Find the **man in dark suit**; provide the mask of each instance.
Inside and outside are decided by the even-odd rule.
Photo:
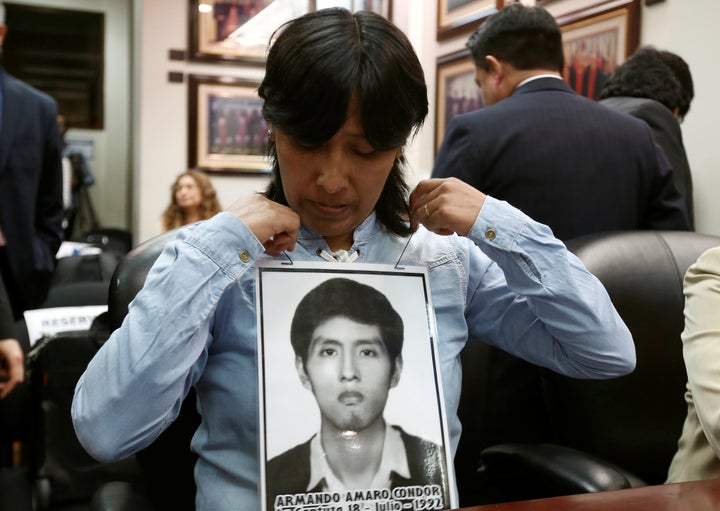
[[[600,92],[601,104],[645,121],[651,129],[656,142],[661,147],[668,158],[674,171],[674,183],[684,201],[691,227],[694,228],[693,188],[691,173],[683,141],[680,123],[687,113],[694,95],[694,87],[688,64],[679,56],[671,52],[644,46],[638,50],[613,73]]]
[[[450,123],[436,159],[432,177],[456,177],[499,199],[506,200],[536,220],[549,226],[558,238],[565,241],[586,234],[612,230],[663,229],[688,230],[690,226],[684,204],[673,182],[673,172],[664,154],[655,144],[650,129],[640,120],[610,109],[576,93],[561,77],[564,61],[561,31],[552,15],[542,8],[511,4],[488,19],[468,41],[476,69],[476,76],[486,107],[454,118]],[[490,391],[481,396],[482,402],[474,405],[493,411],[491,419],[485,418],[476,434],[467,440],[461,437],[455,461],[458,487],[461,494],[475,492],[477,459],[482,449],[498,443],[548,441],[550,435],[531,424],[544,414],[541,371],[535,366],[491,346],[485,356]],[[472,422],[473,410],[460,408],[459,413],[462,423]]]
[[[16,320],[23,311],[39,306],[46,297],[55,263],[55,256],[62,239],[62,177],[60,139],[57,122],[57,106],[52,98],[0,69],[0,267]],[[7,31],[4,21],[4,7],[0,2],[0,49]]]
[[[651,131],[643,122],[605,107],[574,92],[561,78],[564,61],[561,32],[554,18],[542,8],[511,4],[490,18],[468,41],[486,108],[456,117],[451,121],[435,162],[433,177],[457,177],[490,195],[507,201],[538,221],[549,225],[557,237],[563,240],[594,232],[627,229],[689,229],[687,210],[673,183],[672,169],[666,157],[654,143]]]
[[[401,317],[382,293],[370,286],[345,278],[332,278],[312,289],[298,304],[291,326],[291,341],[296,357],[296,368],[303,386],[313,393],[322,417],[320,431],[305,442],[271,459],[266,466],[267,510],[295,509],[295,499],[314,498],[305,494],[326,493],[345,496],[357,490],[377,490],[381,493],[370,493],[368,500],[384,501],[395,500],[391,490],[403,487],[421,488],[426,497],[437,498],[438,508],[449,507],[448,478],[443,450],[439,445],[407,433],[400,427],[386,423],[383,416],[389,390],[398,384],[402,367],[403,323]]]

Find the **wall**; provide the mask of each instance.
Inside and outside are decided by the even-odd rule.
[[[135,57],[139,82],[135,84],[139,92],[136,96],[136,137],[137,159],[134,188],[136,241],[142,241],[160,232],[160,216],[170,200],[170,187],[177,175],[187,169],[188,136],[187,73],[262,79],[262,67],[242,67],[232,64],[209,64],[170,60],[168,54],[170,49],[186,50],[188,42],[188,0],[136,0],[136,22],[140,25],[136,33],[137,49]],[[212,175],[212,179],[222,205],[226,207],[243,195],[263,190],[266,185],[266,177],[222,176]],[[184,83],[168,83],[167,76],[170,71],[184,73]]]
[[[105,126],[103,130],[85,130],[71,129],[68,133],[67,138],[91,139],[95,145],[93,159],[88,162],[96,179],[96,184],[90,188],[91,198],[98,212],[101,222],[106,226],[128,227],[130,222],[129,200],[130,180],[130,157],[131,151],[129,134],[130,130],[130,51],[131,45],[130,26],[131,0],[13,0],[13,3],[85,11],[100,12],[105,14],[105,55],[104,88]],[[11,25],[8,32],[12,33]]]
[[[720,100],[715,93],[715,88],[720,81],[720,70],[714,63],[717,55],[712,42],[717,35],[720,4],[717,0],[668,0],[664,3],[648,7],[643,10],[641,39],[643,44],[652,44],[660,48],[667,49],[681,55],[688,63],[692,72],[695,89],[695,98],[682,126],[684,141],[694,181],[694,194],[697,231],[720,235],[720,202],[716,199],[720,189],[720,148],[716,130],[717,120],[720,116]]]
[[[140,241],[158,233],[160,215],[169,198],[169,188],[176,175],[185,169],[187,157],[187,85],[167,83],[167,71],[175,71],[260,78],[262,70],[226,65],[198,64],[168,60],[168,49],[185,49],[187,45],[187,0],[134,0],[136,12],[136,115],[134,124],[136,145],[134,226]],[[720,173],[714,171],[720,164],[720,154],[711,137],[719,104],[710,87],[720,80],[717,67],[704,65],[710,58],[710,49],[706,42],[715,33],[720,4],[715,0],[667,0],[663,3],[642,9],[641,44],[651,44],[679,53],[689,62],[695,79],[696,99],[682,127],[695,182],[697,230],[720,235],[720,204],[711,200],[711,192],[720,190]],[[437,0],[393,0],[394,20],[410,37],[425,69],[429,95],[430,112],[424,128],[406,150],[414,182],[429,176],[433,161],[435,102],[435,69],[437,57],[462,49],[469,33],[438,43],[435,37]],[[240,176],[224,177],[212,176],[222,202],[225,206],[244,195],[262,190],[266,179]],[[557,0],[548,7],[559,10],[597,3],[593,0]]]

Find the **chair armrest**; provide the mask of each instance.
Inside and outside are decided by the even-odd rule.
[[[644,484],[640,480],[615,465],[577,450],[563,446],[551,444],[500,444],[484,449],[480,455],[481,470],[491,484],[501,489],[506,500],[524,500],[574,494],[623,489]]]
[[[153,511],[151,504],[145,497],[136,491],[130,483],[118,481],[103,484],[97,489],[90,504],[90,511]]]

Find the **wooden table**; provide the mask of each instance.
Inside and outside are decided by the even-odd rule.
[[[488,505],[466,508],[465,511],[628,511],[720,511],[720,478],[710,480],[679,483],[603,492]]]

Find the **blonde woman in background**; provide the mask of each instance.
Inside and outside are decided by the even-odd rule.
[[[163,229],[167,231],[183,225],[192,223],[212,217],[222,209],[219,203],[215,189],[205,173],[195,170],[190,170],[179,175],[171,188],[171,201],[162,216]]]

